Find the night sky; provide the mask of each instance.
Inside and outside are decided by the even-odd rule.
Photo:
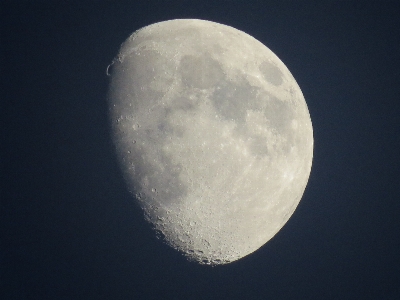
[[[1,91],[2,134],[1,140],[0,283],[0,299],[361,299],[400,299],[400,162],[400,2],[382,1],[145,1],[0,1]],[[149,24],[176,18],[198,18],[229,25],[248,33],[269,47],[287,66],[297,81],[306,99],[314,129],[314,160],[309,182],[299,206],[289,221],[276,236],[256,252],[231,264],[215,267],[203,266],[192,263],[156,238],[128,191],[119,170],[110,136],[106,96],[109,80],[105,70],[118,51],[120,44],[134,31]]]

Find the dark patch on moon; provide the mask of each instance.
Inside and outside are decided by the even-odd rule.
[[[238,82],[227,81],[222,83],[220,87],[216,89],[211,99],[214,106],[220,117],[225,120],[237,122],[236,132],[240,137],[245,139],[249,138],[249,149],[251,153],[258,158],[263,157],[268,154],[267,144],[272,142],[260,135],[255,135],[249,132],[246,125],[246,118],[248,110],[256,111],[260,111],[268,121],[268,125],[274,132],[277,135],[288,137],[288,139],[281,150],[286,153],[294,142],[290,126],[294,113],[291,107],[285,102],[280,100],[271,94],[257,87],[251,86],[247,80],[243,79],[242,81]]]
[[[224,79],[224,74],[219,62],[211,58],[209,55],[203,54],[202,56],[198,57],[191,55],[186,55],[181,59],[179,67],[179,74],[181,75],[182,81],[187,86],[196,88],[205,89],[210,88],[214,86]]]
[[[267,142],[268,142],[263,136],[257,135],[251,135],[250,138],[250,143],[249,145],[251,154],[258,158],[261,158],[267,155],[268,153]]]
[[[265,80],[276,86],[278,86],[282,84],[283,80],[283,75],[280,69],[276,66],[266,61],[265,61],[260,64],[259,69],[263,76]]]
[[[130,170],[126,170],[126,175],[131,179],[127,182],[133,182],[133,188],[130,189],[140,201],[145,201],[149,204],[167,208],[171,205],[175,205],[179,203],[179,200],[184,198],[187,194],[187,188],[185,185],[179,178],[182,168],[182,166],[173,162],[170,157],[161,151],[158,152],[158,158],[159,162],[155,166],[147,156],[144,149],[136,142],[131,148],[130,154],[124,156],[124,160],[135,162],[130,166]],[[156,202],[162,199],[162,202]],[[162,169],[158,167],[162,165]]]
[[[163,145],[169,144],[169,139],[170,135],[183,136],[184,130],[181,126],[171,125],[168,121],[169,110],[162,106],[158,106],[150,112],[156,122],[150,122],[149,124],[141,123],[139,117],[130,117],[129,113],[132,110],[127,106],[122,105],[117,109],[122,114],[114,129],[114,141],[119,147],[119,156],[124,175],[131,191],[139,201],[144,208],[149,205],[156,207],[163,207],[167,208],[180,202],[187,194],[187,188],[179,177],[182,169],[181,165],[172,161],[171,157],[163,151]],[[126,83],[122,81],[115,86],[123,89]]]
[[[181,110],[184,112],[186,112],[194,110],[197,106],[197,98],[192,100],[187,97],[183,97],[179,96],[172,99],[170,106],[169,104],[169,107],[171,111]]]
[[[239,82],[226,81],[222,82],[220,86],[216,89],[214,93],[211,97],[212,102],[217,112],[222,119],[230,121],[234,121],[241,126],[245,124],[246,118],[247,110],[257,108],[257,101],[256,97],[258,88],[252,86],[244,79]]]
[[[274,96],[269,93],[262,91],[259,92],[258,97],[260,101],[259,103],[262,103],[262,110],[265,117],[269,122],[269,126],[270,126],[280,134],[285,135],[288,128],[293,117],[293,109],[285,102],[280,100]]]

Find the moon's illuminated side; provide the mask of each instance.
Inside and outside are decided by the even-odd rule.
[[[228,26],[202,20],[182,19],[158,23],[142,28],[130,36],[121,47],[120,52],[110,67],[111,82],[109,95],[114,142],[127,183],[144,210],[147,218],[168,244],[181,251],[190,259],[205,264],[222,264],[232,262],[253,252],[269,240],[282,228],[294,211],[302,196],[310,174],[313,152],[313,136],[311,120],[302,92],[290,72],[278,57],[260,42],[245,33]]]

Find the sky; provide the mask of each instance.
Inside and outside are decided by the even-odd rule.
[[[399,158],[400,134],[400,5],[396,1],[270,1],[0,1],[2,101],[1,172],[2,177],[0,223],[0,299],[398,299],[400,295]],[[276,236],[256,252],[228,265],[213,267],[199,265],[186,261],[180,254],[157,239],[127,189],[120,172],[111,140],[106,97],[109,79],[106,75],[107,67],[117,53],[120,45],[132,32],[146,25],[175,18],[198,18],[229,25],[248,33],[269,47],[288,67],[304,94],[312,120],[314,133],[314,156],[311,174],[303,197],[293,216]]]

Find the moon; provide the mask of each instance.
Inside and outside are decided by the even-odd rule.
[[[118,54],[107,70],[110,76],[109,101],[112,135],[121,169],[129,189],[158,236],[189,259],[201,264],[214,265],[230,263],[256,251],[273,237],[286,223],[298,205],[304,192],[311,170],[313,154],[313,130],[309,112],[303,94],[289,70],[273,52],[253,37],[232,27],[209,21],[193,19],[178,19],[153,24],[136,31],[122,45]]]

